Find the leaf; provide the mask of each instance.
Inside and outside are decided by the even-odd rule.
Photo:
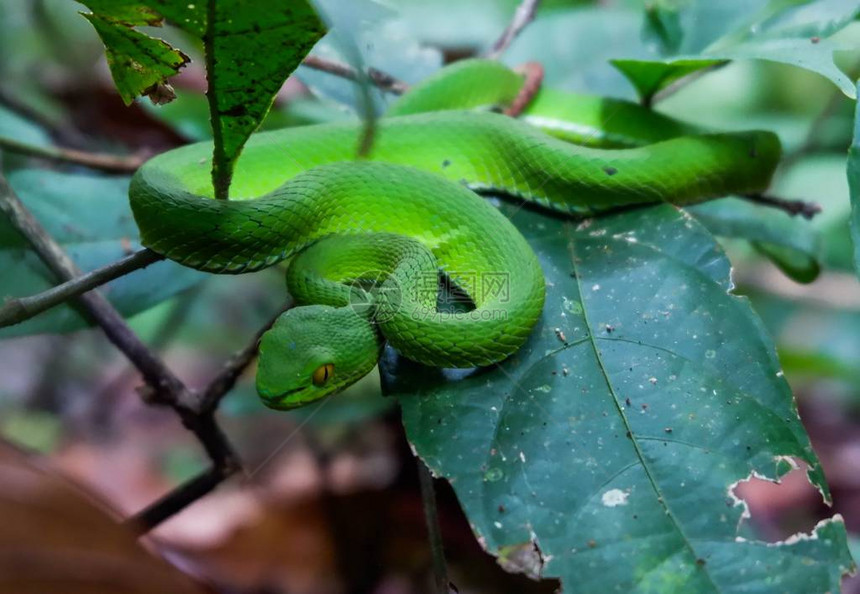
[[[105,45],[108,64],[118,91],[125,104],[130,105],[136,96],[154,94],[160,92],[160,87],[166,84],[167,79],[177,73],[190,60],[185,54],[164,42],[134,30],[124,23],[92,13],[83,14],[90,21]]]
[[[849,150],[847,169],[851,207],[850,229],[854,248],[854,262],[856,271],[860,276],[860,104],[858,104],[855,119],[853,142]]]
[[[644,60],[622,59],[610,60],[610,63],[626,76],[635,87],[640,97],[648,101],[660,90],[685,77],[698,71],[724,64],[726,60],[712,59],[697,59],[692,58],[674,60],[670,62],[657,62]]]
[[[659,38],[666,35],[660,25],[668,21],[676,22],[681,32],[661,46],[665,55],[659,59],[643,59],[638,56],[613,60],[613,64],[634,84],[644,101],[649,102],[655,94],[673,82],[692,73],[727,60],[754,59],[784,63],[811,70],[829,79],[851,98],[856,97],[853,82],[834,64],[834,53],[847,48],[827,38],[845,27],[860,14],[860,7],[852,0],[732,0],[718,3],[705,0],[694,0],[690,2],[661,6],[658,17],[646,19],[646,34]]]
[[[0,566],[3,576],[2,591],[19,594],[62,591],[66,594],[150,592],[169,592],[179,594],[201,593],[205,591],[164,560],[149,554],[138,542],[135,534],[117,522],[115,512],[97,504],[97,497],[59,476],[43,462],[16,449],[7,442],[0,442],[0,517]]]
[[[838,517],[778,546],[738,536],[744,509],[732,496],[733,485],[753,474],[775,478],[786,472],[786,455],[809,464],[809,480],[830,500],[820,465],[812,450],[767,334],[746,300],[730,294],[729,263],[711,236],[692,217],[665,204],[574,225],[507,205],[503,207],[538,252],[547,280],[548,295],[542,319],[525,347],[496,368],[454,372],[424,368],[387,354],[383,377],[386,390],[399,396],[408,439],[434,472],[450,481],[482,545],[505,565],[553,579],[577,591],[771,592],[776,591],[838,591],[840,576],[854,566],[847,549],[844,525]]]
[[[274,4],[269,2],[240,0],[208,0],[214,20],[208,23],[206,32],[208,89],[215,142],[213,165],[213,183],[216,197],[226,197],[234,165],[245,142],[269,111],[274,97],[286,79],[325,32],[325,26],[307,0],[297,0]]]
[[[26,206],[83,271],[88,271],[107,264],[141,248],[127,198],[129,179],[66,174],[42,170],[19,170],[8,175],[9,182]],[[166,261],[157,263],[116,280],[101,289],[125,317],[142,311],[206,278],[203,274]],[[29,296],[56,285],[56,280],[5,218],[0,218],[0,278],[8,279],[3,284],[1,298]],[[0,330],[0,338],[45,332],[63,332],[87,327],[88,323],[72,306],[65,305],[48,311],[24,323]]]
[[[155,10],[147,4],[146,0],[77,0],[103,19],[109,19],[117,24],[129,27],[146,25],[151,26],[160,26],[163,20],[162,16]],[[83,15],[88,18],[87,14]]]
[[[817,277],[821,268],[822,249],[820,235],[809,222],[771,208],[752,204],[748,201],[737,198],[728,198],[694,206],[686,209],[692,214],[715,235],[748,240],[790,277],[799,282],[810,283]]]

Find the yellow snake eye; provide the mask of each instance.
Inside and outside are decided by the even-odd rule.
[[[334,368],[334,364],[329,363],[319,367],[313,372],[312,377],[313,384],[316,386],[322,386],[333,376]]]

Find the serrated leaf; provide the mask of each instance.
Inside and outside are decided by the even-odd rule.
[[[860,276],[860,104],[858,104],[855,119],[853,142],[849,150],[847,169],[851,207],[850,227],[851,235],[854,246],[854,262],[856,271]]]
[[[66,174],[42,170],[19,170],[8,175],[9,182],[26,206],[83,271],[88,271],[112,262],[141,247],[127,198],[129,179],[124,178]],[[166,261],[157,263],[116,280],[100,289],[125,317],[142,311],[203,280],[206,275]],[[56,285],[56,280],[5,218],[0,218],[0,278],[5,278],[0,299],[32,295]],[[0,330],[0,338],[47,332],[65,332],[85,327],[90,324],[71,306],[63,305],[39,315],[26,322]]]
[[[119,22],[104,18],[93,13],[83,14],[92,24],[105,46],[108,63],[118,92],[126,105],[130,105],[136,96],[150,94],[166,83],[167,79],[176,74],[190,60],[185,54],[164,42],[137,31]]]
[[[799,282],[810,283],[820,274],[822,249],[820,235],[810,222],[767,207],[752,204],[748,201],[736,198],[729,198],[693,206],[687,209],[715,235],[748,240],[790,277]]]
[[[296,0],[287,3],[249,2],[242,0],[208,0],[215,21],[207,24],[207,70],[215,145],[213,164],[213,182],[216,196],[226,197],[234,165],[245,142],[266,115],[276,94],[286,79],[325,32],[325,26],[307,0]]]
[[[511,567],[560,579],[571,591],[771,592],[775,591],[838,591],[841,575],[852,567],[842,522],[821,524],[812,536],[777,545],[737,538],[743,510],[731,497],[731,486],[754,473],[775,478],[786,470],[780,462],[787,455],[808,463],[810,480],[829,499],[820,464],[810,446],[768,336],[746,300],[730,294],[729,263],[710,234],[686,214],[665,205],[590,221],[578,226],[505,205],[505,209],[539,254],[547,282],[548,295],[543,317],[528,343],[508,360],[492,369],[453,373],[421,367],[390,356],[384,362],[384,387],[399,398],[409,441],[436,474],[449,479],[483,546]]]

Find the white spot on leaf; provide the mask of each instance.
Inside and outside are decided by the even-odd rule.
[[[603,493],[601,498],[602,504],[607,507],[613,507],[627,505],[628,501],[629,493],[626,492],[619,489],[612,489]]]

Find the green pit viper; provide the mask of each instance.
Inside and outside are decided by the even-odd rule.
[[[475,192],[501,194],[575,216],[589,216],[631,205],[666,202],[682,206],[726,195],[758,193],[767,188],[780,156],[780,141],[770,132],[707,133],[632,103],[541,88],[517,119],[482,108],[505,106],[515,100],[524,83],[523,76],[494,61],[468,60],[447,67],[403,95],[378,122],[373,147],[367,158],[355,159],[362,126],[358,123],[325,124],[253,134],[245,147],[234,174],[230,200],[214,200],[210,177],[212,143],[201,143],[175,149],[149,160],[133,177],[129,196],[144,246],[178,263],[215,274],[256,271],[292,257],[287,274],[287,288],[299,306],[282,314],[260,342],[257,389],[266,406],[279,409],[295,408],[346,388],[374,368],[386,340],[404,357],[440,368],[484,366],[506,359],[524,343],[542,311],[546,284],[536,255],[509,220]],[[436,312],[439,272],[469,296],[476,309],[456,315]],[[483,274],[506,279],[506,291],[483,291]]]

